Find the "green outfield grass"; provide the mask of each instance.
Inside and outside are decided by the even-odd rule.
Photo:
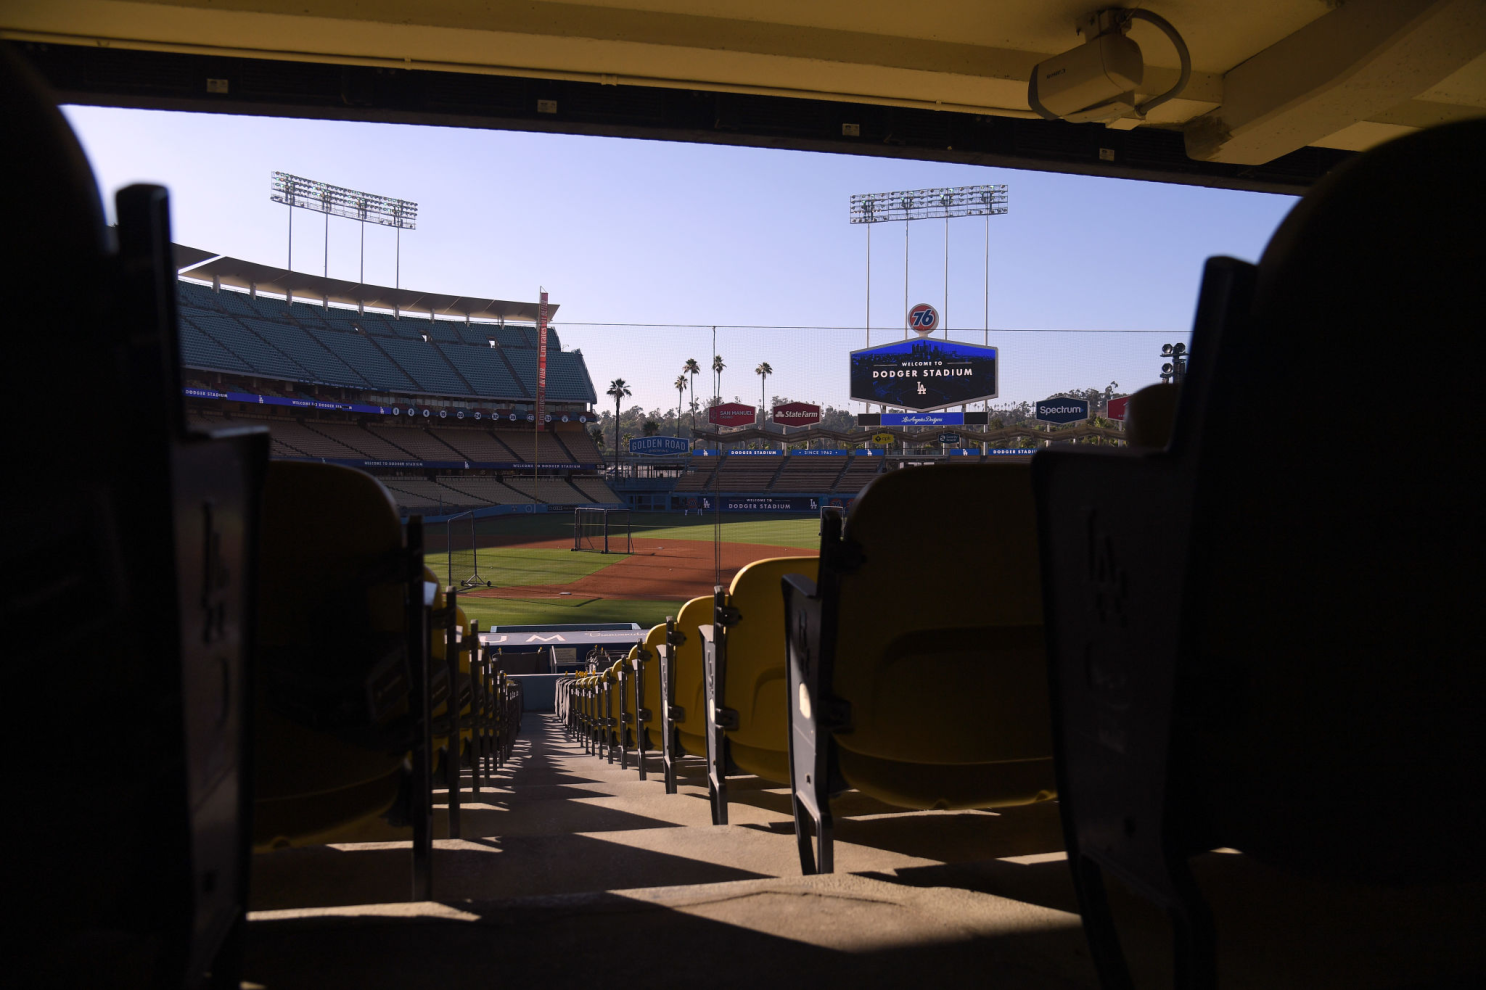
[[[620,559],[612,555],[573,552],[569,549],[518,547],[482,548],[478,550],[478,565],[481,576],[495,586],[515,586],[565,584],[588,575]],[[444,583],[450,580],[448,556],[442,552],[425,554],[425,562]],[[461,582],[470,576],[472,560],[467,550],[454,555],[453,582]]]
[[[754,544],[805,549],[819,549],[819,518],[815,515],[759,516],[732,514],[723,514],[721,529],[721,542]],[[632,513],[631,520],[634,536],[648,541],[670,539],[713,541],[714,520],[712,516],[684,516],[679,513]]]
[[[497,625],[554,624],[616,622],[635,622],[645,629],[663,623],[667,615],[676,615],[682,602],[652,601],[626,601],[607,599],[575,599],[571,602],[482,599],[463,596],[458,601],[469,618],[480,623],[482,629]]]

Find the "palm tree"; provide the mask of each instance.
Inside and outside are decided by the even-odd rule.
[[[766,362],[762,362],[755,369],[755,373],[761,376],[760,424],[764,423],[765,392],[765,388],[767,377],[773,373],[772,367]]]
[[[677,376],[674,385],[678,391],[678,414],[676,428],[678,437],[681,431],[681,420],[684,394],[687,384],[687,378],[685,373]]]
[[[711,366],[714,373],[714,398],[720,399],[720,376],[725,367],[722,356],[715,355]]]
[[[606,390],[606,394],[614,397],[616,406],[615,417],[615,440],[614,451],[616,470],[617,472],[618,459],[620,450],[619,435],[620,403],[624,397],[629,397],[632,393],[627,383],[623,378],[612,380],[610,387]]]
[[[691,407],[691,425],[694,430],[695,424],[695,392],[694,385],[695,377],[699,374],[701,369],[696,359],[693,358],[686,361],[683,368],[683,374],[687,375],[690,379]]]

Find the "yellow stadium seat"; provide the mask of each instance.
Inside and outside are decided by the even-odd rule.
[[[738,571],[726,593],[719,587],[714,596],[713,622],[699,627],[703,639],[707,761],[713,824],[728,824],[726,776],[747,772],[777,783],[789,782],[787,671],[781,581],[785,574],[798,574],[812,581],[817,577],[817,556],[799,556],[757,560]]]
[[[661,645],[662,726],[661,737],[666,793],[676,793],[676,766],[682,756],[688,754],[701,756],[705,754],[705,722],[701,640],[698,626],[711,621],[712,597],[699,597],[686,602],[675,617],[668,618],[666,640]]]
[[[789,654],[792,790],[802,869],[815,873],[808,830],[814,824],[821,872],[831,872],[830,795],[850,787],[903,808],[991,808],[1050,800],[1055,794],[1036,526],[1029,465],[993,463],[903,469],[878,476],[858,498],[843,529],[839,511],[823,515],[819,581],[788,574],[784,579]]]
[[[637,718],[637,740],[639,772],[640,780],[648,779],[647,755],[650,750],[661,751],[661,719],[662,693],[659,656],[659,648],[665,641],[666,628],[663,623],[651,628],[635,652],[636,687],[639,699]]]
[[[390,808],[401,786],[405,745],[388,745],[404,738],[393,727],[408,716],[409,683],[405,649],[403,591],[397,561],[404,548],[403,530],[391,497],[375,478],[347,467],[277,460],[269,467],[263,514],[257,638],[260,661],[257,708],[254,844],[258,850],[323,841],[340,829],[382,815]]]

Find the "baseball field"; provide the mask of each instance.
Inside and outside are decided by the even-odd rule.
[[[427,563],[442,583],[460,585],[477,573],[480,584],[460,595],[465,613],[484,628],[494,625],[611,622],[636,622],[645,628],[662,622],[688,599],[710,594],[716,583],[728,584],[739,569],[758,559],[814,554],[818,549],[819,520],[817,514],[724,516],[719,527],[712,516],[631,512],[629,553],[573,551],[573,514],[561,513],[493,517],[476,521],[472,533],[469,521],[431,525],[426,533]],[[611,524],[611,548],[623,547],[614,530],[621,528]]]

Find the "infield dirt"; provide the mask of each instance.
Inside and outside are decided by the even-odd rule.
[[[753,561],[774,557],[809,555],[808,551],[796,548],[744,543],[723,543],[715,547],[711,541],[669,539],[649,545],[637,541],[636,553],[616,556],[613,563],[569,583],[496,587],[466,592],[470,597],[528,599],[567,597],[618,599],[671,599],[682,601],[711,593],[715,584],[728,585],[737,571]],[[547,540],[519,544],[527,547],[559,549],[571,547],[571,540]],[[721,581],[717,580],[717,560],[720,553]]]

